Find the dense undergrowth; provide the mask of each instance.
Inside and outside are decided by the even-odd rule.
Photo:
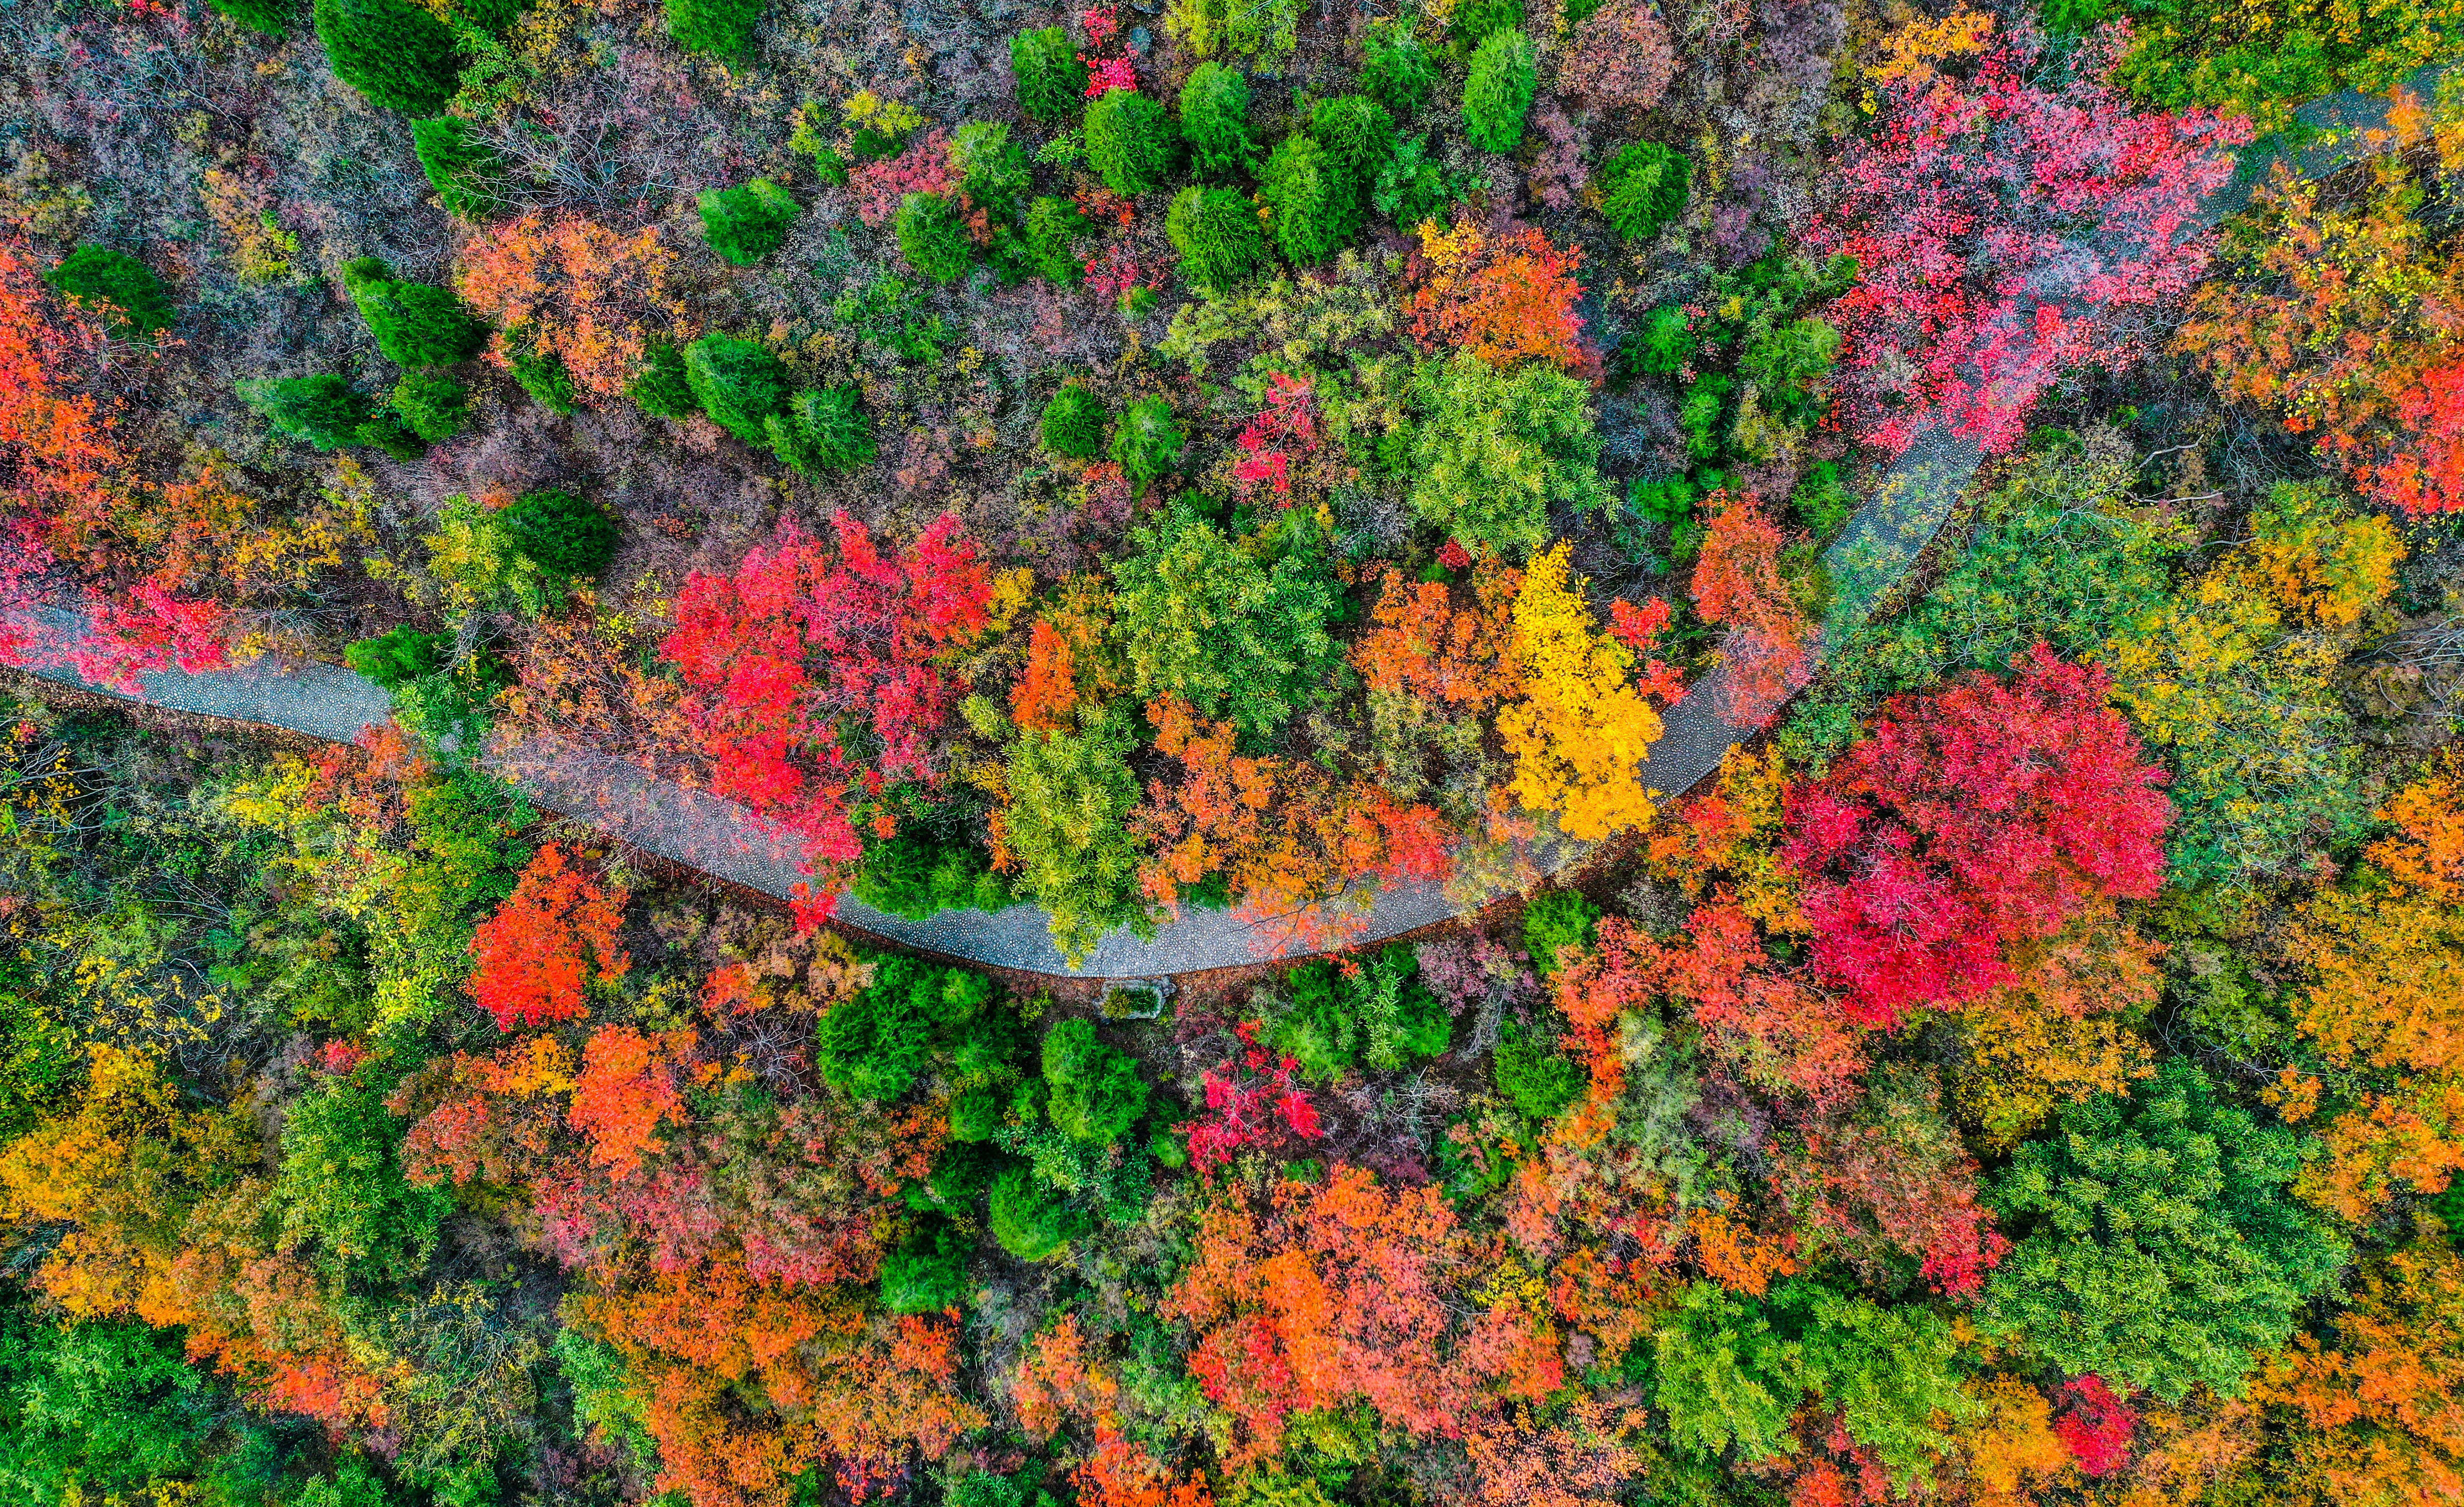
[[[1392,14],[1202,0],[1063,13],[986,2],[41,0],[0,11],[0,655],[110,681],[283,652],[339,661],[394,690],[397,725],[312,757],[9,694],[0,792],[0,1502],[228,1507],[778,1506],[891,1499],[971,1507],[1320,1507],[1427,1502],[2430,1507],[2463,1496],[2464,769],[2454,749],[2464,486],[2457,90],[2396,96],[2385,128],[2318,181],[2273,176],[2217,234],[2187,232],[2241,146],[2331,90],[2387,91],[2459,33],[2443,2],[1941,6],[1435,0]],[[532,809],[477,755],[545,732],[719,792],[799,839],[816,883],[794,914],[754,908]],[[1037,902],[1066,951],[1199,905],[1287,919],[1336,950],[1309,962],[1100,993],[888,952],[824,924],[841,893],[905,915]],[[1908,560],[1820,561],[1897,454],[1947,435],[1988,460],[1894,611],[1831,612]],[[1441,877],[1473,918],[1420,939],[1343,950],[1374,884]],[[1748,738],[1701,791],[1651,792],[1636,772],[1676,705]],[[1560,838],[1605,843],[1573,889],[1540,883]]]

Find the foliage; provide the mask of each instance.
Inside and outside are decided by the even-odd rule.
[[[1172,202],[1167,220],[1168,234],[1181,254],[1184,273],[1196,284],[1209,290],[1230,288],[1251,277],[1266,261],[1266,243],[1254,204],[1246,195],[1230,188],[1204,188],[1194,186],[1182,189]]]
[[[449,214],[467,221],[485,220],[504,203],[506,189],[504,164],[493,148],[473,135],[469,122],[457,117],[444,116],[414,120],[411,127],[415,155],[429,184]]]
[[[1602,217],[1628,242],[1649,241],[1684,210],[1690,189],[1690,162],[1681,153],[1658,142],[1639,142],[1628,143],[1608,163],[1599,175]]]
[[[520,377],[525,365],[552,356],[578,390],[598,397],[621,396],[637,376],[654,335],[683,339],[683,307],[667,285],[677,253],[663,243],[657,224],[623,233],[572,212],[532,212],[480,229],[462,248],[454,286],[466,302],[498,330],[492,357]]]
[[[737,186],[703,190],[696,200],[704,233],[712,250],[731,264],[742,267],[754,266],[781,247],[802,210],[791,193],[767,180],[759,177]]]
[[[48,284],[81,306],[102,314],[122,339],[147,339],[174,323],[178,315],[161,279],[147,265],[122,251],[89,244],[77,246],[43,278]]]
[[[852,383],[817,390],[803,388],[788,399],[784,411],[764,416],[764,432],[773,451],[795,470],[809,475],[823,470],[851,470],[870,465],[878,449],[871,416],[863,408],[861,389]]]
[[[2006,950],[2014,943],[2054,936],[2095,897],[2152,899],[2162,880],[2162,836],[2170,815],[2159,791],[2164,773],[2142,761],[2136,737],[2104,703],[2107,682],[2101,670],[2064,665],[2039,644],[2007,686],[1982,674],[1937,694],[1895,700],[1822,781],[1791,791],[1785,862],[1802,877],[1816,966],[1851,993],[1849,1008],[1861,1021],[1889,1027],[1910,1007],[1957,1004],[2012,980]]]
[[[1018,888],[1048,910],[1053,940],[1067,957],[1083,957],[1106,932],[1119,927],[1153,930],[1135,883],[1141,857],[1128,831],[1128,819],[1139,800],[1139,784],[1126,762],[1133,741],[1127,717],[1116,711],[1080,720],[1077,731],[1024,729],[1012,746],[1004,775],[1007,801],[993,826],[997,855],[1018,873]]]
[[[1298,265],[1313,265],[1327,260],[1358,232],[1362,217],[1362,196],[1330,155],[1310,135],[1295,133],[1277,145],[1260,173],[1260,198],[1266,208],[1276,245],[1286,258]]]
[[[579,579],[596,579],[614,557],[621,542],[620,522],[605,506],[561,490],[549,489],[524,493],[500,510],[498,517],[513,546],[547,575]]]
[[[451,378],[431,373],[405,373],[388,396],[387,403],[394,415],[420,440],[431,444],[444,442],[462,430],[470,417],[467,387]]]
[[[1112,461],[1121,467],[1135,492],[1142,492],[1150,482],[1178,466],[1187,443],[1177,424],[1169,399],[1153,395],[1125,404],[1114,426],[1109,452]]]
[[[1172,696],[1209,717],[1222,716],[1251,737],[1266,738],[1314,697],[1338,651],[1325,626],[1335,597],[1320,564],[1297,553],[1265,566],[1203,519],[1180,513],[1139,528],[1131,536],[1132,551],[1113,564],[1117,633],[1139,697]]]
[[[909,193],[899,204],[895,225],[899,248],[910,267],[939,283],[947,283],[965,275],[974,266],[975,249],[967,234],[963,213],[957,202],[941,194]]]
[[[1496,153],[1512,152],[1521,142],[1537,83],[1536,49],[1522,30],[1510,28],[1493,33],[1474,50],[1463,98],[1462,118],[1465,141],[1481,150]]]
[[[2305,1152],[2290,1131],[2259,1128],[2245,1111],[2223,1103],[2196,1066],[2174,1059],[2126,1099],[2106,1096],[2064,1111],[2058,1135],[2023,1146],[2012,1167],[1994,1180],[1990,1199],[2020,1237],[1985,1290],[1984,1319],[2067,1372],[2107,1377],[2172,1402],[2195,1385],[2239,1396],[2254,1355],[2284,1343],[2301,1305],[2333,1282],[2347,1255],[2343,1242],[2288,1197]]]
[[[1183,82],[1178,98],[1180,132],[1195,170],[1208,177],[1224,177],[1248,167],[1255,150],[1246,122],[1251,94],[1243,73],[1215,60],[1200,63]]]
[[[785,407],[790,382],[784,365],[766,347],[752,341],[714,333],[693,341],[684,352],[687,381],[696,403],[713,420],[750,445],[763,445],[767,439],[766,420]]]
[[[1021,110],[1030,118],[1049,123],[1064,120],[1080,108],[1088,82],[1089,71],[1061,27],[1051,27],[1019,33],[1011,40],[1009,55],[1016,80],[1016,97]]]
[[[1678,63],[1668,32],[1651,0],[1604,0],[1575,28],[1557,67],[1556,89],[1596,110],[1642,112],[1658,103],[1676,75]],[[1604,204],[1604,216],[1630,239],[1637,238]],[[1634,150],[1631,145],[1619,153],[1621,159]]]
[[[1110,88],[1087,105],[1084,125],[1089,163],[1113,193],[1133,197],[1159,186],[1174,165],[1178,137],[1161,104],[1151,98],[1129,89]]]
[[[1584,384],[1551,365],[1532,362],[1504,373],[1466,349],[1445,360],[1426,359],[1415,365],[1412,390],[1418,423],[1413,432],[1411,504],[1416,513],[1458,539],[1510,559],[1526,558],[1548,541],[1550,510],[1604,508],[1609,496],[1596,472],[1597,442]]]
[[[1389,24],[1373,27],[1364,41],[1364,65],[1360,77],[1361,87],[1399,120],[1417,116],[1428,100],[1435,79],[1434,62],[1408,26]]]
[[[1419,273],[1410,304],[1413,334],[1424,351],[1467,350],[1501,369],[1533,359],[1572,372],[1593,362],[1582,339],[1582,320],[1573,310],[1582,291],[1573,274],[1580,265],[1579,252],[1555,249],[1539,230],[1527,229],[1491,239],[1466,217],[1448,232],[1432,223],[1421,225]]]
[[[1025,217],[1023,234],[1028,264],[1039,275],[1064,287],[1075,287],[1084,277],[1086,264],[1076,250],[1078,240],[1089,232],[1091,226],[1073,202],[1051,196],[1039,196],[1030,203]]]
[[[489,338],[485,325],[469,315],[450,290],[392,279],[385,264],[375,257],[363,257],[343,264],[344,284],[383,353],[398,364],[413,369],[455,363],[477,354]]]
[[[753,33],[766,8],[763,0],[662,0],[668,34],[681,47],[692,52],[711,54],[722,58],[742,57],[750,49]]]
[[[1577,841],[1594,841],[1649,821],[1653,809],[1638,771],[1662,726],[1641,688],[1629,682],[1634,655],[1616,636],[1602,633],[1568,566],[1568,547],[1561,542],[1534,559],[1513,600],[1511,654],[1524,698],[1499,710],[1496,728],[1515,766],[1508,787],[1527,811],[1554,813],[1561,830]]]
[[[1102,452],[1109,415],[1101,399],[1082,382],[1067,382],[1057,390],[1042,410],[1039,433],[1045,447],[1058,455],[1079,460],[1089,460]]]
[[[320,374],[306,377],[259,380],[240,382],[237,395],[277,431],[324,450],[340,449],[359,442],[361,427],[375,410],[369,400],[340,375]]]
[[[1055,1128],[1080,1142],[1106,1146],[1120,1139],[1145,1111],[1149,1089],[1138,1078],[1136,1059],[1098,1042],[1091,1022],[1081,1017],[1056,1023],[1045,1035],[1042,1048],[1043,1074],[1051,1090],[1046,1111]]]
[[[552,842],[541,845],[500,907],[473,932],[471,950],[475,966],[470,984],[473,998],[504,1030],[545,1025],[584,1016],[586,992],[623,977],[630,962],[616,939],[625,891],[610,892],[569,867],[561,847]]]
[[[1288,999],[1275,1007],[1265,1041],[1315,1081],[1332,1081],[1358,1061],[1378,1072],[1401,1071],[1414,1059],[1440,1056],[1447,1050],[1453,1025],[1443,1006],[1419,978],[1419,962],[1410,948],[1395,944],[1345,965],[1324,962],[1305,963],[1284,976],[1282,992]]]
[[[1757,728],[1774,712],[1812,669],[1812,625],[1781,573],[1783,538],[1754,497],[1723,491],[1711,498],[1712,513],[1705,528],[1690,584],[1695,605],[1705,622],[1730,629],[1720,649],[1726,672],[1724,716],[1733,727]]]
[[[432,14],[407,0],[318,0],[314,7],[314,27],[336,76],[381,107],[424,117],[437,116],[458,87],[461,70],[452,32]]]

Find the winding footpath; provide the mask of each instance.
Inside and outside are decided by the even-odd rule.
[[[633,765],[553,737],[536,736],[495,750],[482,761],[541,808],[590,823],[633,848],[783,900],[802,882],[795,850],[737,803],[651,775]],[[989,966],[1080,978],[1151,978],[1298,956],[1324,945],[1289,920],[1242,921],[1227,912],[1190,910],[1162,924],[1151,941],[1116,930],[1073,969],[1052,944],[1044,909],[1024,903],[998,912],[944,911],[918,922],[888,915],[844,894],[835,916],[849,928],[928,951]],[[1836,585],[1824,641],[1842,644],[1874,615],[1950,514],[1983,460],[1975,442],[1936,427],[1926,431],[1885,470],[1824,559]],[[136,693],[86,682],[62,664],[29,667],[36,677],[159,708],[345,742],[391,716],[389,692],[335,665],[264,660],[217,671],[147,673]],[[2319,135],[2298,150],[2286,151],[2279,136],[2243,151],[2233,180],[2208,199],[2187,232],[2210,229],[2242,207],[2271,164],[2280,157],[2310,177],[2383,143],[2389,99],[2350,91],[2305,105],[2296,119]],[[1716,668],[1671,709],[1641,773],[1649,789],[1674,796],[1711,774],[1747,732],[1729,722],[1726,674]],[[1378,941],[1440,922],[1466,908],[1435,881],[1380,886],[1345,945]],[[1541,867],[1555,874],[1578,864],[1593,850],[1571,841],[1541,843]],[[2406,85],[2426,99],[2434,92],[2441,69],[2412,75]],[[2033,328],[2035,304],[2022,301],[2021,328]]]

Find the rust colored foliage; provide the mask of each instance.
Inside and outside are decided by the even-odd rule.
[[[1979,1199],[1976,1164],[1939,1107],[1939,1090],[1928,1077],[1909,1069],[1879,1072],[1861,1111],[1837,1124],[1809,1125],[1798,1152],[1782,1174],[1815,1247],[1844,1261],[1869,1282],[1888,1282],[1896,1257],[1916,1259],[1921,1278],[1948,1297],[1971,1297],[2009,1248]]]
[[[1213,1507],[1214,1497],[1202,1474],[1177,1475],[1145,1448],[1108,1430],[1099,1430],[1095,1450],[1070,1474],[1080,1507]]]
[[[505,1031],[583,1017],[586,989],[623,977],[630,960],[616,939],[627,896],[621,888],[608,892],[570,866],[559,843],[542,844],[497,912],[475,928],[470,948],[476,966],[469,984],[475,1002]]]
[[[2289,1415],[2292,1425],[2283,1435],[2286,1460],[2273,1471],[2288,1489],[2284,1499],[2360,1504],[2364,1507],[2425,1507],[2464,1497],[2464,1265],[2444,1236],[2418,1240],[2364,1269],[2344,1308],[2322,1334],[2298,1336],[2287,1352],[2261,1373],[2255,1399]]]
[[[1705,622],[1730,629],[1721,647],[1726,679],[1723,712],[1732,727],[1754,728],[1770,717],[1812,670],[1812,626],[1794,601],[1779,571],[1783,537],[1754,496],[1724,491],[1709,501],[1711,510],[1691,580],[1691,594]]]
[[[1133,829],[1155,847],[1140,877],[1147,894],[1159,905],[1176,906],[1182,888],[1220,871],[1227,878],[1245,916],[1284,918],[1338,935],[1351,916],[1322,905],[1362,881],[1439,878],[1446,872],[1444,819],[1429,805],[1400,803],[1373,782],[1331,775],[1311,762],[1236,754],[1233,725],[1206,722],[1177,699],[1163,697],[1148,707],[1159,754],[1181,763],[1180,781],[1150,780],[1149,801],[1133,816]]]
[[[1471,604],[1458,608],[1445,582],[1409,581],[1397,567],[1388,566],[1373,612],[1373,626],[1354,644],[1351,659],[1371,690],[1441,702],[1477,715],[1520,691],[1519,680],[1510,654],[1513,599],[1521,583],[1520,571],[1485,566],[1474,576]]]
[[[2420,214],[2422,191],[2453,192],[2464,159],[2452,138],[2430,149],[2429,115],[2416,98],[2402,95],[2391,116],[2399,151],[2374,167],[2376,182],[2363,195],[2322,194],[2322,185],[2282,175],[2257,192],[2259,219],[2250,242],[2240,248],[2241,276],[2212,281],[2198,292],[2177,343],[2205,362],[2227,395],[2279,407],[2288,430],[2313,436],[2318,452],[2343,466],[2372,499],[2409,513],[2439,513],[2464,508],[2464,258]],[[2457,125],[2452,117],[2440,123],[2451,138]]]
[[[481,229],[462,250],[454,281],[462,299],[497,329],[491,359],[504,364],[517,338],[561,358],[580,389],[603,398],[619,398],[639,373],[647,344],[654,338],[683,339],[691,334],[682,301],[666,287],[678,254],[663,243],[657,225],[624,233],[574,213],[536,211]]]
[[[2010,684],[1983,674],[1922,696],[1893,698],[1862,739],[1818,781],[1791,791],[1784,860],[1801,878],[1816,969],[1848,991],[1847,1008],[1862,1023],[1891,1028],[1908,1008],[1953,1006],[2011,981],[2007,951],[2017,943],[2055,936],[2096,897],[2153,899],[2163,878],[2163,836],[2169,818],[2161,769],[2146,760],[2126,723],[2106,706],[2102,670],[2061,663],[2042,644],[2019,660]]]
[[[1277,1450],[1287,1415],[1363,1402],[1390,1426],[1416,1433],[1459,1437],[1479,1397],[1474,1376],[1449,1358],[1447,1291],[1463,1263],[1462,1237],[1451,1211],[1436,1187],[1387,1190],[1363,1168],[1342,1165],[1321,1185],[1280,1180],[1263,1212],[1234,1192],[1220,1195],[1201,1216],[1194,1256],[1167,1299],[1163,1312],[1199,1334],[1188,1366],[1209,1397],[1234,1419],[1234,1462],[1257,1458]]]
[[[1423,351],[1437,353],[1464,348],[1499,368],[1537,360],[1571,372],[1596,373],[1598,355],[1582,338],[1583,322],[1574,310],[1583,291],[1574,274],[1580,264],[1579,250],[1554,248],[1538,229],[1529,227],[1492,237],[1467,217],[1448,231],[1433,222],[1421,225],[1408,309],[1413,336]]]
[[[859,807],[892,780],[936,784],[943,775],[940,734],[963,687],[938,664],[940,654],[984,631],[990,622],[991,579],[951,514],[938,518],[902,553],[885,555],[861,524],[841,512],[834,519],[835,550],[784,526],[774,547],[751,551],[732,575],[693,574],[678,595],[674,628],[661,647],[696,696],[691,711],[718,793],[740,800],[800,841],[819,874],[860,858]],[[893,835],[894,819],[883,813],[869,819],[878,836]],[[835,887],[826,883],[817,909],[826,916]]]
[[[582,1300],[581,1315],[621,1351],[641,1387],[645,1426],[660,1449],[659,1489],[684,1492],[697,1507],[785,1507],[797,1498],[797,1477],[815,1464],[831,1467],[841,1490],[860,1503],[891,1486],[912,1452],[936,1460],[987,1419],[957,1393],[957,1327],[949,1319],[872,1316],[842,1291],[758,1279],[736,1261],[720,1258],[690,1273],[662,1276],[642,1286]]]
[[[1537,1412],[1507,1413],[1482,1420],[1469,1432],[1464,1443],[1474,1471],[1470,1500],[1484,1507],[1595,1507],[1620,1500],[1620,1489],[1644,1474],[1645,1456],[1624,1441],[1640,1431],[1645,1420],[1640,1409],[1621,1409],[1602,1398],[1586,1395],[1547,1424]]]

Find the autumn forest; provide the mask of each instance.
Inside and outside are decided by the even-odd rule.
[[[2464,1507],[2464,0],[0,0],[0,1507]],[[653,841],[574,793],[585,775],[667,812],[701,844]],[[758,841],[795,882],[729,865]]]

